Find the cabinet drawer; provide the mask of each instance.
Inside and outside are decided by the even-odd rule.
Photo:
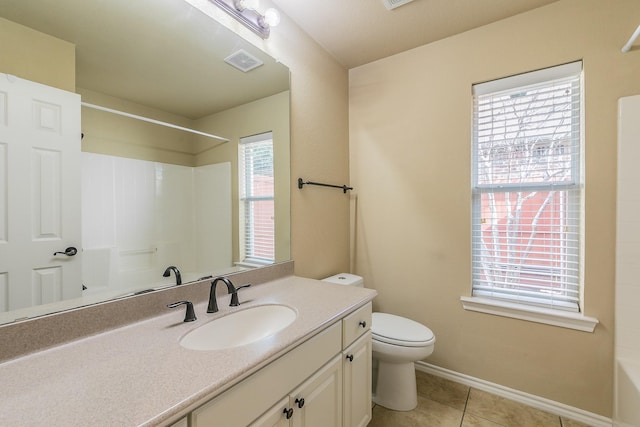
[[[343,319],[342,324],[342,336],[343,340],[342,345],[343,349],[347,347],[365,332],[370,329],[372,320],[372,305],[370,302],[365,305]]]

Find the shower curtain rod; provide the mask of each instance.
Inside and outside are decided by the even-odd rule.
[[[623,47],[621,50],[624,53],[629,52],[633,44],[640,34],[640,25],[639,25],[628,41]]]
[[[153,119],[117,110],[85,102],[81,102],[81,105],[86,107],[119,115],[146,122],[155,124],[203,136],[219,140],[223,142],[229,142],[230,140],[226,138],[192,129],[180,126],[174,124]]]

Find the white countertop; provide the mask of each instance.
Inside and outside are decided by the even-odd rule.
[[[206,314],[206,301],[195,305],[197,322],[183,323],[184,308],[169,310],[154,318],[0,364],[0,426],[149,426],[164,425],[230,387],[325,328],[349,312],[373,299],[376,294],[374,290],[342,286],[291,276],[239,291],[241,307],[228,307],[229,296],[219,298],[220,313]],[[286,305],[297,311],[297,318],[293,323],[275,335],[255,343],[236,348],[213,351],[188,350],[180,346],[179,339],[190,331],[217,317],[253,306],[274,303]]]

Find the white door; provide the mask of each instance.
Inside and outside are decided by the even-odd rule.
[[[80,167],[81,119],[79,95],[0,73],[0,312],[77,297],[82,294],[80,236]],[[64,252],[69,247],[78,248],[75,256],[53,253]]]

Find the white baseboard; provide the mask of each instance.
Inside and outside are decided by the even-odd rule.
[[[544,398],[513,389],[443,368],[420,361],[415,363],[416,370],[469,386],[484,391],[551,413],[595,427],[610,427],[614,426],[612,419],[577,408]]]

